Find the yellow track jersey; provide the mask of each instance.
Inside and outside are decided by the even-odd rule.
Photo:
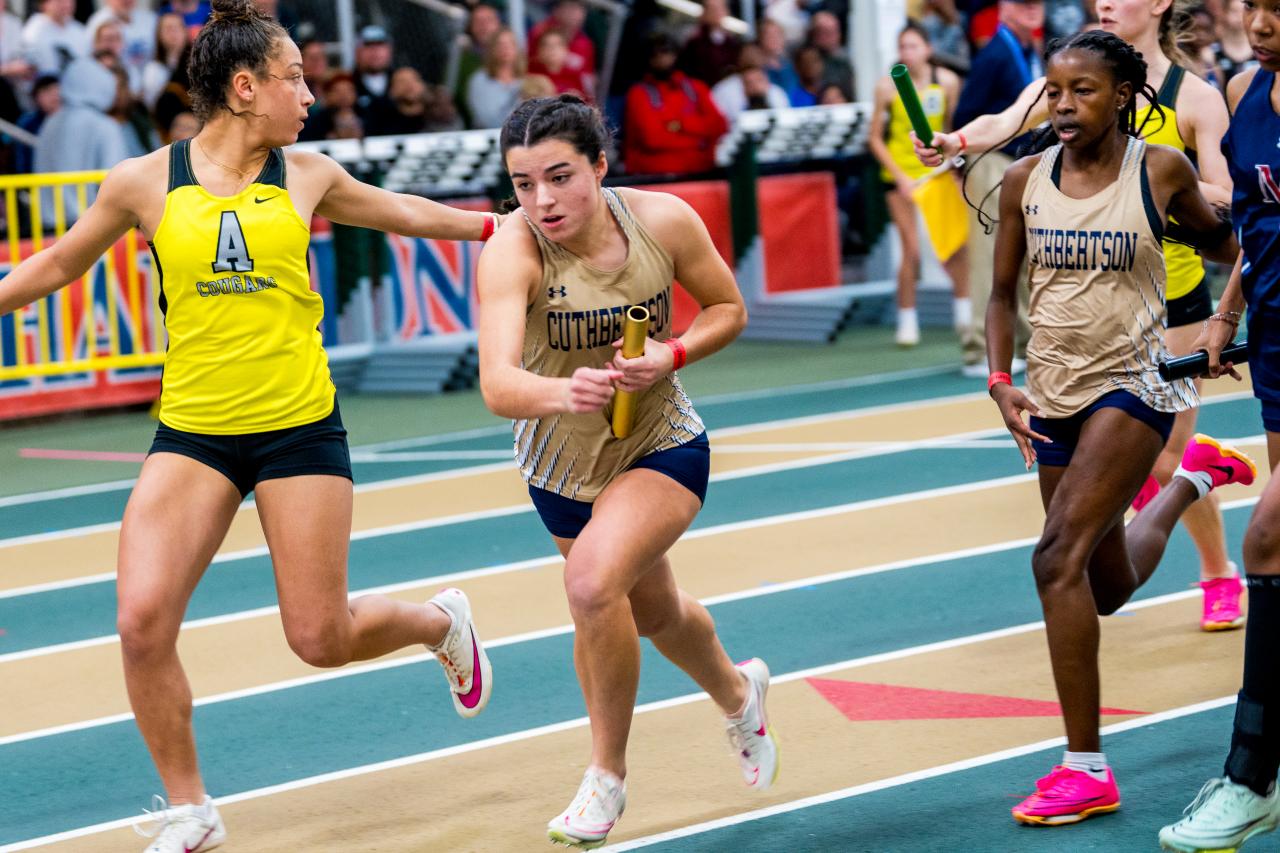
[[[930,167],[923,165],[915,155],[909,134],[912,129],[911,123],[900,98],[895,94],[890,103],[890,118],[885,131],[886,146],[892,159],[912,180],[918,179],[931,171]],[[931,127],[936,131],[943,129],[946,113],[946,99],[944,89],[937,83],[937,69],[931,69],[931,82],[923,89],[917,89],[919,100]],[[882,166],[881,171],[882,180],[892,183],[895,179],[890,172]]]
[[[1187,148],[1178,131],[1175,107],[1177,94],[1186,72],[1182,66],[1172,65],[1167,73],[1156,98],[1164,114],[1163,125],[1159,116],[1150,106],[1138,109],[1137,122],[1140,134],[1147,143],[1167,145],[1185,153]],[[1165,240],[1163,245],[1167,275],[1166,299],[1170,300],[1185,296],[1197,287],[1206,275],[1202,260],[1195,250],[1186,245]]]
[[[160,304],[169,340],[163,374],[160,420],[172,429],[205,434],[241,434],[287,428],[321,420],[332,412],[335,393],[318,327],[323,315],[322,298],[310,288],[308,261],[309,228],[295,209],[286,190],[284,151],[272,149],[259,176],[236,196],[214,196],[197,183],[191,166],[189,140],[171,145],[168,193],[162,219],[150,244],[160,282]]]

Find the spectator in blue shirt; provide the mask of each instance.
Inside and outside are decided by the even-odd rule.
[[[1037,35],[1044,23],[1043,0],[1002,0],[999,4],[999,25],[994,36],[974,58],[955,110],[953,126],[961,127],[978,116],[1000,112],[1012,104],[1029,84],[1044,74]],[[993,272],[994,234],[987,234],[975,212],[971,211],[968,248],[971,291],[971,319],[961,334],[964,371],[967,376],[985,377],[987,373],[984,326]],[[965,180],[966,196],[977,204],[1002,180],[1004,171],[1012,162],[1019,138],[1000,150],[969,158]],[[1023,354],[1029,333],[1024,302],[1018,317],[1018,355]],[[997,218],[994,194],[982,208],[992,219]],[[1025,367],[1025,360],[1014,358],[1015,371]],[[1019,290],[1025,300],[1025,283]]]

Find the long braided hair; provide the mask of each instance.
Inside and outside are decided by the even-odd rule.
[[[1118,36],[1101,30],[1090,30],[1052,41],[1043,56],[1046,68],[1053,56],[1067,50],[1089,50],[1101,57],[1107,65],[1117,86],[1126,82],[1131,85],[1132,95],[1119,114],[1119,129],[1127,136],[1140,137],[1154,133],[1164,124],[1165,114],[1159,105],[1157,92],[1147,82],[1147,66],[1141,53]],[[1023,157],[1043,151],[1058,141],[1056,132],[1050,123],[1029,133],[1026,143],[1019,146],[1017,155]],[[966,173],[962,186],[962,192],[967,203],[977,211],[979,221],[987,233],[991,233],[998,220],[984,212],[986,201],[1001,187],[999,182],[984,196],[978,205],[973,204],[966,191],[968,176],[973,170],[972,166]],[[1137,119],[1139,93],[1153,106],[1140,125]],[[974,165],[991,151],[1004,147],[1017,136],[1017,131],[984,153],[974,161]],[[1028,109],[1019,125],[1025,122],[1034,106],[1044,94],[1046,87],[1042,87],[1040,94]],[[1158,114],[1160,125],[1148,128],[1152,113]]]

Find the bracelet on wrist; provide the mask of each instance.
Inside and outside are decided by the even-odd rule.
[[[488,240],[495,232],[497,224],[497,215],[492,213],[486,213],[480,239],[483,242]]]
[[[958,137],[960,144],[959,153],[964,153],[967,149],[967,141],[963,133],[957,130],[955,132],[955,136]]]
[[[1006,372],[992,372],[989,376],[987,385],[989,393],[997,384],[1005,384],[1012,385],[1012,376]]]
[[[677,370],[683,367],[687,362],[687,351],[682,342],[677,337],[672,337],[663,342],[671,349],[673,356],[673,360],[672,371]]]
[[[1241,312],[1231,311],[1213,313],[1206,321],[1206,323],[1215,320],[1228,323],[1234,326],[1238,326],[1242,315]]]

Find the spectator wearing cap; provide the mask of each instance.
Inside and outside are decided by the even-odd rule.
[[[516,36],[509,28],[500,27],[491,37],[487,46],[483,68],[472,75],[468,82],[466,101],[472,128],[496,128],[501,126],[519,100],[519,94],[525,73],[525,61]]]
[[[158,9],[159,14],[175,13],[181,16],[192,41],[213,13],[208,0],[169,0]]]
[[[46,120],[62,107],[61,90],[59,78],[52,75],[42,75],[35,80],[31,94],[34,106],[19,117],[15,124],[33,135],[38,135]],[[17,145],[15,153],[14,163],[15,173],[24,174],[33,172],[33,149],[25,145]]]
[[[565,39],[568,53],[563,64],[569,71],[581,75],[590,101],[595,95],[595,79],[598,69],[595,45],[582,29],[588,12],[582,0],[555,0],[550,15],[531,29],[529,35],[530,44],[537,45],[545,32],[555,30]]]
[[[180,66],[184,66],[191,38],[181,15],[171,12],[158,15],[154,32],[153,57],[142,70],[142,101],[148,108],[154,110],[157,102]]]
[[[570,56],[565,39],[558,30],[549,29],[544,32],[536,43],[534,57],[528,66],[531,73],[543,75],[551,80],[558,94],[576,94],[588,102],[592,102],[592,88],[587,75],[570,67],[568,61]]]
[[[87,20],[86,27],[90,33],[96,33],[101,25],[111,21],[119,26],[122,41],[119,53],[124,67],[129,74],[131,88],[138,97],[143,97],[143,81],[144,69],[154,54],[157,15],[137,0],[105,0],[104,5]]]
[[[649,37],[647,74],[627,92],[625,114],[624,161],[630,173],[685,173],[703,171],[714,168],[716,143],[729,127],[712,99],[706,84],[676,69],[677,46],[672,36],[659,31]]]
[[[679,54],[678,68],[688,75],[709,85],[713,85],[734,71],[742,44],[741,39],[723,26],[728,13],[726,0],[703,0],[703,8],[696,27]]]
[[[784,90],[769,80],[763,65],[763,53],[753,45],[744,45],[739,61],[737,72],[723,79],[711,89],[710,94],[717,107],[727,122],[733,123],[743,111],[754,109],[785,109],[791,107],[788,95]]]
[[[391,43],[387,31],[380,25],[368,25],[361,29],[355,56],[354,80],[357,93],[357,107],[362,113],[370,109],[374,99],[385,97],[389,86],[393,55]]]
[[[387,98],[376,101],[365,122],[365,136],[372,136],[462,130],[462,122],[447,91],[441,86],[427,84],[416,69],[403,65],[392,73]]]
[[[71,16],[75,0],[41,0],[40,11],[30,17],[23,28],[22,35],[24,49],[39,74],[60,74],[68,64],[78,58],[87,56],[89,51],[89,36],[85,26]]]
[[[810,22],[808,44],[818,49],[822,54],[824,65],[822,85],[833,83],[840,86],[845,92],[852,93],[854,89],[854,78],[852,66],[845,50],[843,36],[839,19],[829,11],[814,12]]]

